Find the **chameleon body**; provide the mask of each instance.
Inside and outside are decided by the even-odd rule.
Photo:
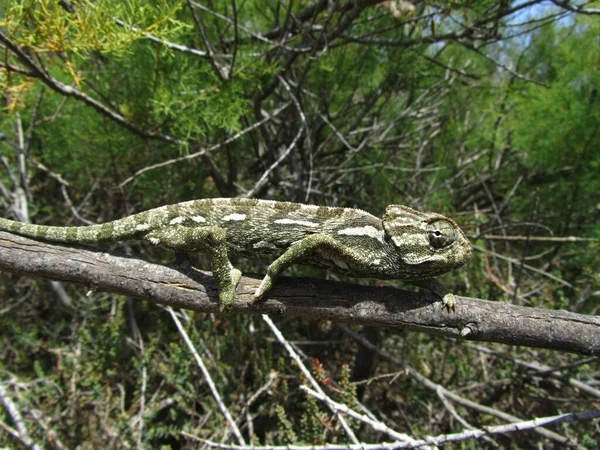
[[[254,295],[256,300],[261,299],[272,286],[277,276],[294,263],[309,264],[351,276],[381,279],[399,279],[428,287],[442,297],[446,306],[454,308],[456,301],[452,294],[445,295],[439,283],[424,281],[463,265],[470,258],[472,251],[468,239],[454,221],[436,213],[423,213],[401,205],[389,205],[383,218],[379,218],[359,209],[321,206],[253,199],[236,199],[223,198],[195,200],[157,208],[103,224],[77,227],[59,227],[27,224],[0,218],[0,230],[46,241],[82,244],[131,240],[143,240],[175,251],[188,252],[194,251],[209,253],[212,258],[212,269],[219,288],[221,307],[226,310],[234,301],[236,287],[242,273],[231,264],[228,255],[240,255],[273,261]]]

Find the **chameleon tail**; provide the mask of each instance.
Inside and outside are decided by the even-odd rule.
[[[87,226],[69,227],[50,226],[29,224],[10,220],[4,218],[0,218],[0,230],[9,232],[27,237],[36,238],[42,240],[63,243],[91,243],[138,239],[146,234],[152,227],[145,221],[146,213],[141,213],[118,220],[101,224]]]

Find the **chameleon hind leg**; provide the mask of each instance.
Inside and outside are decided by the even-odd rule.
[[[202,227],[188,227],[180,225],[174,225],[152,231],[145,236],[145,240],[153,244],[176,251],[193,251],[210,253],[212,258],[212,271],[219,290],[220,310],[228,310],[234,303],[237,285],[241,277],[241,272],[232,265],[228,258],[226,242],[226,230],[218,226]]]
[[[254,294],[254,301],[260,300],[272,287],[277,277],[292,264],[296,263],[311,252],[320,251],[325,255],[340,264],[344,264],[351,261],[357,264],[361,263],[360,257],[350,248],[335,240],[332,236],[323,234],[313,234],[295,243],[272,263],[268,266],[267,273]]]

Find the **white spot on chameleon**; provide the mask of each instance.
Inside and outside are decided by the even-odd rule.
[[[322,207],[321,206],[315,205],[308,205],[302,204],[300,209],[308,212],[311,211],[315,211]]]
[[[154,245],[158,245],[160,243],[160,239],[159,239],[155,237],[151,237],[147,239],[149,240],[149,242]]]
[[[276,245],[273,244],[273,243],[265,241],[260,241],[256,243],[253,246],[254,249],[265,248],[273,249],[277,249]]]
[[[381,259],[375,259],[371,262],[373,263],[371,264],[378,265],[381,263]]]
[[[149,229],[150,227],[150,225],[146,223],[140,223],[135,227],[136,231],[145,231]]]
[[[382,243],[384,243],[384,231],[376,228],[370,225],[362,227],[356,227],[346,228],[338,231],[338,235],[363,236],[370,237],[376,239]]]
[[[222,218],[223,221],[242,221],[246,219],[246,215],[245,214],[241,214],[235,213],[234,214],[230,214]]]
[[[195,216],[190,216],[191,220],[197,223],[202,223],[206,222],[206,220],[203,216],[197,215]]]
[[[319,225],[318,223],[307,221],[300,220],[286,219],[279,219],[274,221],[274,223],[278,224],[291,225],[301,225],[309,227],[318,227]]]
[[[172,225],[177,224],[182,224],[180,223],[184,222],[185,218],[180,216],[180,217],[173,218],[169,223]]]

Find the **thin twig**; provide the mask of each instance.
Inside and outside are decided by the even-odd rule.
[[[26,162],[27,161],[26,152],[26,143],[25,141],[20,113],[17,112],[16,117],[16,123],[15,123],[17,134],[18,143],[17,150],[17,165],[20,181],[19,185],[25,190],[27,201],[32,199],[29,187],[29,179]]]
[[[7,48],[18,56],[21,61],[32,70],[31,76],[39,79],[51,89],[66,97],[73,97],[98,111],[99,113],[122,126],[137,135],[146,138],[158,139],[176,145],[184,145],[185,141],[179,139],[168,135],[150,132],[139,128],[119,113],[109,108],[95,99],[73,87],[65,84],[52,77],[45,69],[39,67],[32,58],[15,44],[0,29],[0,40]]]
[[[306,367],[297,353],[292,347],[268,315],[264,314],[261,316],[275,335],[280,343],[284,346],[290,356],[295,362],[305,378],[307,379],[315,390],[322,395],[326,396],[322,389],[310,372]],[[348,436],[354,444],[358,444],[359,442],[356,436],[342,415],[334,409],[330,408],[339,421]]]
[[[238,28],[257,40],[264,42],[274,47],[284,48],[285,50],[295,52],[300,52],[304,53],[307,50],[299,50],[294,47],[290,47],[286,46],[279,42],[276,42],[264,37],[259,34],[253,32],[240,24],[238,24]],[[212,10],[201,4],[197,2],[192,1],[191,4],[195,7],[216,17],[227,22],[232,25],[234,25],[234,21],[231,19],[217,12]]]
[[[16,427],[18,434],[13,436],[19,440],[25,447],[35,450],[42,450],[42,448],[30,438],[22,416],[16,404],[12,400],[9,395],[4,384],[0,383],[0,399],[6,410]]]
[[[149,166],[139,170],[119,184],[119,188],[123,187],[145,172],[163,167],[183,161],[194,159],[207,153],[211,152],[236,140],[242,136],[266,123],[278,115],[289,106],[292,102],[287,102],[261,120],[244,129],[223,141],[210,147],[202,149],[196,152]]]
[[[542,275],[555,281],[563,285],[568,287],[573,288],[573,285],[562,279],[553,275],[550,273],[527,264],[522,264],[522,261],[502,255],[490,250],[474,245],[473,244],[473,248],[498,258],[509,262],[518,265],[523,265],[523,267],[529,270]]]
[[[56,432],[48,425],[48,420],[40,410],[34,409],[29,409],[29,413],[40,427],[43,429],[46,434],[47,441],[51,444],[52,447],[58,450],[67,450],[68,448],[58,437]]]
[[[203,26],[193,7],[192,3],[188,0],[187,3],[196,29],[200,35],[205,47],[206,47],[208,60],[213,70],[217,76],[222,82],[226,80],[226,75],[214,57],[214,52],[209,42]]]
[[[210,447],[225,450],[349,450],[390,450],[404,448],[419,448],[428,445],[441,445],[450,442],[458,442],[480,438],[487,435],[502,434],[529,430],[548,425],[574,421],[594,419],[600,417],[600,410],[597,409],[578,413],[570,413],[538,418],[532,420],[500,425],[465,431],[461,433],[442,435],[417,441],[415,443],[397,442],[374,444],[355,444],[333,445],[329,444],[322,446],[252,446],[248,447],[223,445],[212,441],[201,440]]]
[[[480,352],[493,355],[499,358],[510,361],[517,365],[525,367],[531,370],[535,371],[534,375],[542,377],[543,376],[549,375],[567,383],[577,390],[580,390],[599,399],[600,399],[600,390],[593,387],[588,384],[574,378],[569,377],[561,372],[565,367],[554,368],[536,361],[532,362],[525,361],[510,355],[495,351],[482,345],[471,343],[471,347]],[[598,358],[588,358],[573,364],[571,367],[575,367],[580,365],[597,362]]]
[[[406,442],[416,444],[417,442],[415,439],[408,435],[403,433],[399,433],[393,430],[383,423],[372,419],[351,409],[347,406],[334,401],[328,397],[317,392],[304,385],[299,388],[317,399],[327,404],[331,409],[348,415],[362,422],[367,424],[376,431],[381,432],[400,442]]]
[[[571,12],[574,12],[579,14],[590,15],[600,15],[600,9],[596,8],[585,8],[575,5],[571,5],[569,1],[565,0],[561,1],[555,0],[551,0],[554,4]]]
[[[551,242],[600,242],[600,238],[586,238],[575,236],[553,237],[555,236],[530,236],[532,237],[516,235],[509,236],[497,235],[478,235],[470,236],[472,240],[478,239],[502,241],[522,241]]]
[[[178,330],[192,354],[197,364],[201,370],[212,393],[221,411],[241,446],[247,445],[235,421],[232,417],[222,400],[220,395],[212,379],[208,370],[199,354],[196,350],[192,342],[175,313],[173,309],[170,306],[166,308],[176,325]]]
[[[237,9],[236,0],[231,0],[233,17],[233,23],[234,37],[232,57],[229,69],[229,73],[228,78],[230,80],[232,79],[235,65],[239,43],[239,35],[238,18],[238,14]]]
[[[457,421],[467,430],[475,430],[476,428],[466,421],[463,417],[459,415],[455,408],[444,394],[444,393],[440,387],[436,390],[436,394],[446,409],[452,416]],[[498,445],[488,436],[483,436],[482,439],[493,444]]]
[[[341,328],[344,332],[368,348],[376,352],[382,357],[404,368],[410,376],[427,388],[437,393],[440,392],[451,400],[464,406],[499,418],[503,420],[517,423],[523,420],[522,419],[494,408],[477,403],[461,396],[430,380],[410,365],[390,354],[381,350],[380,348],[344,325],[338,324],[337,326]],[[543,428],[535,431],[545,437],[563,444],[569,443],[569,439],[551,431]]]
[[[463,41],[459,41],[459,43],[469,50],[470,50],[476,53],[494,64],[498,67],[506,71],[515,77],[523,81],[529,82],[543,87],[550,88],[547,84],[535,79],[526,76],[516,71],[504,64],[488,55],[477,48]]]
[[[298,131],[296,135],[290,144],[285,150],[273,164],[271,164],[256,183],[255,183],[254,187],[244,194],[243,197],[252,198],[255,194],[258,191],[267,183],[267,179],[271,172],[283,162],[289,155],[294,148],[295,148],[298,141],[304,131],[304,127],[301,126]]]
[[[145,358],[145,348],[143,338],[135,317],[134,305],[133,301],[130,297],[127,301],[127,311],[134,341],[138,347],[140,352],[140,359],[142,367],[142,371],[141,375],[142,380],[140,389],[139,410],[137,417],[138,426],[136,443],[139,450],[143,450],[143,439],[144,417],[146,406],[147,373],[147,368],[144,360]]]
[[[284,161],[295,147],[303,132],[309,133],[306,117],[296,97],[291,91],[289,86],[281,76],[279,78],[281,82],[288,92],[292,100],[298,111],[301,118],[302,125],[299,129],[296,135],[290,144],[275,162],[267,169],[256,183],[253,188],[244,195],[244,197],[251,198],[255,195],[255,193],[261,189],[267,181],[267,179],[271,172]]]
[[[251,426],[251,419],[252,417],[250,409],[252,405],[259,397],[268,392],[273,385],[279,378],[279,373],[274,370],[271,370],[269,377],[266,383],[257,390],[250,398],[246,400],[244,406],[240,412],[238,419],[237,418],[236,423],[241,423],[244,417],[250,428]],[[228,437],[226,434],[222,440],[226,440]],[[250,437],[252,434],[250,431]]]

